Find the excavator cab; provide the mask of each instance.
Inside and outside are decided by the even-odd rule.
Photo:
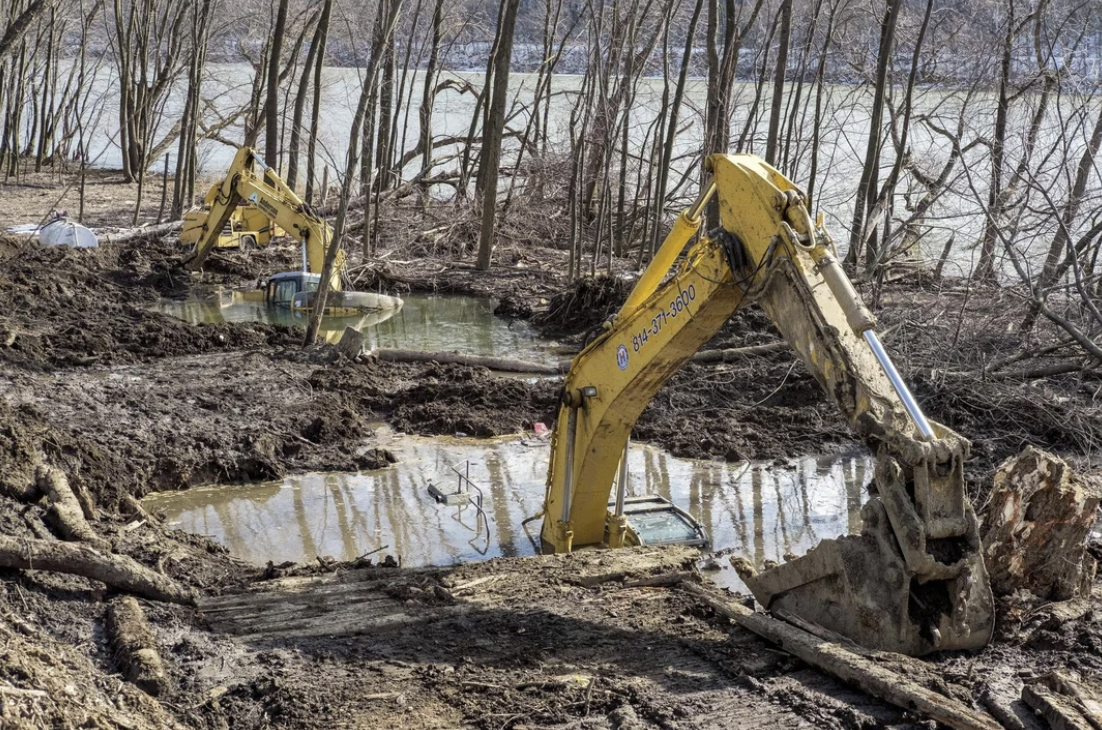
[[[619,515],[625,517],[626,523],[623,546],[657,546],[680,545],[705,549],[710,546],[710,538],[705,528],[691,514],[659,495],[645,495],[625,498],[619,506],[615,501],[609,504],[609,527],[606,531],[605,544],[610,544],[610,538],[614,539],[610,533]]]
[[[305,295],[316,292],[320,285],[320,275],[298,271],[290,271],[276,274],[269,278],[265,290],[265,303],[270,306],[294,309],[301,308]]]

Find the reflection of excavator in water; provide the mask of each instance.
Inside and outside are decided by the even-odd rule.
[[[240,201],[246,200],[265,214],[273,223],[301,243],[303,271],[281,272],[270,277],[263,291],[264,302],[270,306],[294,309],[309,309],[320,283],[320,274],[329,246],[334,245],[332,229],[312,208],[301,200],[260,158],[256,150],[250,147],[240,147],[223,181],[208,194],[209,211],[192,253],[184,262],[189,270],[198,271],[219,242],[224,227],[236,210]],[[345,265],[345,252],[338,250],[335,255],[324,314],[349,314],[399,309],[403,302],[399,298],[365,292],[342,290]]]
[[[650,542],[642,529],[655,523],[653,506],[639,523],[625,514],[626,448],[633,423],[658,390],[743,304],[758,302],[876,456],[875,495],[864,505],[862,534],[826,540],[803,557],[743,578],[767,610],[781,610],[812,621],[870,647],[917,655],[940,649],[969,649],[986,645],[993,628],[993,600],[980,549],[977,520],[965,493],[962,469],[970,444],[958,434],[925,418],[874,332],[875,320],[843,272],[821,218],[813,222],[803,193],[775,169],[751,155],[713,155],[706,161],[714,180],[692,209],[682,214],[620,311],[597,338],[575,358],[566,380],[553,439],[541,535],[545,551],[561,552],[592,545],[620,546]],[[664,277],[700,226],[701,211],[713,193],[718,199],[721,227],[701,238],[667,282]],[[613,482],[620,483],[614,509],[608,511]]]

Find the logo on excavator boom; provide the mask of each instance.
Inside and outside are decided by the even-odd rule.
[[[625,345],[621,344],[617,349],[616,356],[617,365],[621,371],[626,371],[628,366],[629,358],[628,350]]]

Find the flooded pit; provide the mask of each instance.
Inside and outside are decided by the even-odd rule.
[[[526,322],[509,320],[494,316],[495,299],[453,295],[410,294],[402,297],[404,304],[398,312],[382,312],[361,317],[323,317],[322,330],[339,337],[348,325],[365,333],[365,347],[373,349],[379,347],[439,352],[456,351],[475,356],[497,356],[507,352],[511,358],[540,361],[558,357],[556,343],[541,338]],[[211,299],[157,302],[151,309],[191,323],[255,322],[305,328],[308,312],[267,306],[261,301],[249,301],[239,293],[227,293]]]
[[[514,437],[480,440],[383,434],[381,446],[394,452],[400,463],[383,470],[359,473],[308,474],[256,485],[203,488],[155,495],[144,500],[145,507],[164,514],[174,527],[207,536],[225,545],[233,554],[256,564],[309,561],[328,555],[346,561],[375,550],[401,556],[403,565],[442,565],[494,557],[536,555],[540,521],[529,523],[530,537],[521,523],[539,510],[543,497],[549,446],[547,441]],[[765,560],[782,561],[786,553],[801,555],[821,540],[860,530],[860,508],[867,496],[864,487],[874,470],[868,454],[805,457],[778,465],[771,463],[736,464],[681,459],[649,446],[633,445],[629,460],[630,495],[659,494],[691,513],[709,532],[714,550],[746,557],[760,567]],[[483,517],[475,508],[440,505],[428,494],[430,480],[446,493],[457,490],[455,466],[484,490]],[[741,588],[741,584],[725,557],[710,562],[721,569],[711,575],[719,584]]]

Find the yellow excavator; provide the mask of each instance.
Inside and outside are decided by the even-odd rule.
[[[805,194],[774,168],[754,156],[718,154],[705,160],[711,179],[694,205],[681,215],[621,309],[574,360],[565,381],[552,443],[540,539],[546,552],[566,552],[583,547],[649,544],[647,529],[659,524],[662,542],[679,519],[690,521],[684,541],[699,543],[700,533],[682,511],[648,500],[635,512],[625,498],[627,445],[634,422],[659,389],[741,307],[755,301],[765,311],[876,457],[875,493],[864,506],[862,533],[824,541],[802,557],[762,571],[742,570],[742,578],[764,608],[804,618],[871,648],[920,655],[936,650],[981,648],[993,632],[994,603],[981,552],[977,519],[964,490],[963,467],[971,443],[948,428],[927,419],[879,341],[875,320],[844,272],[821,216],[813,220]],[[700,228],[703,208],[714,195],[722,224],[684,251]],[[684,258],[671,277],[667,274],[683,252]],[[610,506],[613,484],[619,487]]]
[[[327,251],[334,243],[332,229],[314,209],[299,198],[260,157],[254,148],[243,146],[238,151],[223,181],[208,193],[209,211],[197,237],[194,249],[184,264],[190,271],[200,271],[209,254],[217,247],[225,226],[243,200],[260,210],[269,220],[302,245],[302,270],[278,273],[269,278],[263,290],[263,300],[269,306],[299,310],[310,309],[320,282],[320,276]],[[339,249],[335,255],[324,313],[328,315],[348,315],[401,309],[402,299],[375,293],[343,290],[345,255]]]
[[[229,219],[219,235],[214,247],[247,250],[269,246],[274,235],[279,235],[272,224],[270,218],[256,206],[242,199],[232,211]],[[179,238],[181,244],[194,246],[204,234],[205,225],[212,206],[221,194],[221,183],[211,187],[201,208],[184,212],[183,223]]]

